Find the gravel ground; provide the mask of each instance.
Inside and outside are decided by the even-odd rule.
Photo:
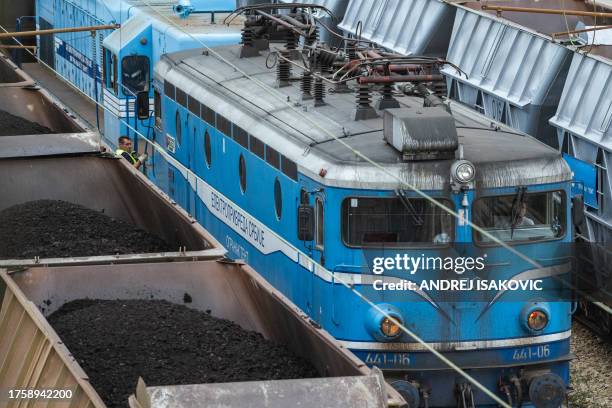
[[[259,333],[245,330],[231,321],[214,317],[206,313],[162,300],[89,300],[83,299],[67,303],[49,317],[49,321],[89,377],[92,384],[109,408],[126,408],[128,396],[133,393],[139,376],[150,386],[318,377],[317,372],[308,362],[294,355],[285,346],[268,341]],[[187,293],[186,301],[191,300]]]
[[[612,345],[599,338],[579,323],[574,322],[572,335],[571,348],[576,357],[571,364],[571,385],[573,390],[570,394],[571,408],[612,408]]]

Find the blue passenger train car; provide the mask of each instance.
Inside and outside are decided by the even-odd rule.
[[[569,379],[571,305],[568,299],[541,298],[537,291],[524,291],[517,297],[500,288],[484,301],[472,290],[421,289],[421,281],[442,277],[441,268],[415,268],[415,275],[396,267],[375,273],[376,258],[391,259],[406,257],[435,260],[447,253],[471,255],[486,265],[479,278],[489,280],[551,280],[569,270],[566,245],[572,242],[570,207],[571,172],[558,152],[528,136],[514,132],[454,103],[451,114],[441,106],[424,107],[422,98],[392,94],[394,108],[377,110],[368,105],[371,89],[358,85],[358,105],[342,84],[326,97],[285,66],[271,71],[268,52],[244,52],[248,45],[216,48],[224,60],[197,50],[164,55],[154,69],[155,141],[163,151],[153,167],[155,181],[226,246],[232,257],[246,260],[310,316],[368,364],[381,367],[413,407],[496,406],[491,399],[474,388],[388,318],[389,314],[513,406],[559,407],[564,400]],[[460,215],[456,218],[407,186],[420,190]],[[501,240],[538,263],[539,267],[496,244]],[[280,49],[277,62],[295,51]],[[376,307],[359,299],[354,292],[371,300]],[[363,159],[357,152],[362,152],[376,164]],[[471,221],[482,228],[473,230]]]
[[[132,127],[147,132],[148,120],[142,121],[136,119],[134,114],[130,117],[137,93],[148,92],[151,108],[153,103],[150,87],[153,65],[165,53],[202,47],[201,41],[209,46],[236,44],[240,39],[240,18],[229,26],[223,24],[223,19],[237,6],[234,0],[185,0],[163,3],[145,0],[36,0],[37,25],[39,29],[68,28],[114,24],[121,24],[121,29],[68,33],[40,36],[39,43],[39,58],[58,72],[64,79],[73,84],[95,101],[104,103],[110,114],[105,116],[104,127],[105,139],[113,146],[120,135],[133,135],[134,131],[120,121],[123,120]],[[103,70],[104,64],[108,64],[108,70]]]

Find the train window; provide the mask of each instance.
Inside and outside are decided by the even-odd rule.
[[[188,108],[190,112],[199,117],[200,117],[200,104],[198,100],[190,96],[188,98]]]
[[[175,97],[176,102],[184,107],[187,107],[187,95],[184,91],[177,87],[176,88],[176,99]]]
[[[161,96],[157,90],[154,90],[154,105],[155,121],[155,125],[156,127],[161,129],[162,125],[162,113]]]
[[[414,247],[446,244],[452,240],[454,235],[454,221],[452,216],[425,199],[418,198],[382,197],[355,197],[345,199],[342,204],[341,218],[343,242],[348,246],[355,247]],[[445,205],[452,208],[452,203],[448,200],[437,198]]]
[[[201,104],[201,118],[209,124],[213,126],[215,126],[215,112],[211,109],[205,105]]]
[[[560,238],[565,235],[566,227],[566,202],[565,193],[561,191],[529,193],[519,191],[513,195],[485,197],[475,200],[473,208],[473,222],[499,240],[508,242],[525,241],[533,242]],[[492,244],[492,239],[474,230],[474,241]]]
[[[122,71],[122,85],[130,91],[129,93],[136,94],[140,92],[145,92],[149,90],[150,74],[150,64],[148,56],[134,55],[132,56],[127,56],[122,59],[121,69]]]
[[[280,182],[278,178],[275,179],[274,188],[274,192],[275,210],[277,219],[280,220],[282,215],[282,193],[281,186]]]
[[[108,69],[105,69],[105,73],[106,75],[105,80],[105,84],[106,88],[112,89],[116,95],[118,90],[117,75],[118,75],[117,58],[111,51],[105,50],[105,56],[106,56],[105,60],[108,65]]]
[[[241,153],[239,160],[239,178],[241,191],[243,194],[245,193],[247,184],[246,183],[246,165],[245,160],[243,155]]]
[[[180,115],[178,108],[176,114],[175,118],[176,134],[176,139],[178,144],[181,145],[182,141],[182,127]]]
[[[290,178],[296,181],[297,181],[297,164],[284,156],[282,158],[282,172]]]
[[[174,85],[167,81],[165,81],[164,84],[164,94],[169,98],[173,100],[175,99],[175,89]]]
[[[205,158],[207,167],[209,168],[211,167],[212,151],[210,134],[209,133],[207,129],[205,132],[204,138],[204,142]]]
[[[245,148],[248,148],[249,135],[248,134],[245,130],[236,125],[233,125],[233,137],[239,144]]]
[[[232,137],[231,130],[231,122],[221,115],[217,115],[217,129],[227,136],[231,138]]]
[[[263,142],[251,135],[250,138],[250,151],[255,154],[263,160],[265,157],[264,153],[265,149],[265,145]]]
[[[270,147],[270,146],[266,145],[266,159],[267,163],[278,169],[280,169],[280,155],[277,151]]]
[[[322,198],[321,200],[318,196],[315,200],[315,244],[318,249],[322,249],[324,246],[324,208]]]

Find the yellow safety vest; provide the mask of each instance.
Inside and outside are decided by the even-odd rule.
[[[138,160],[137,156],[136,158],[134,152],[130,153],[122,149],[117,149],[115,153],[118,157],[124,157],[123,154],[123,153],[127,153],[131,160],[131,164],[135,164]]]

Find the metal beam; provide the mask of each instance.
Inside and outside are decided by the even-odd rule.
[[[545,14],[569,15],[578,16],[596,17],[607,18],[612,18],[612,12],[595,12],[561,9],[532,8],[528,7],[517,7],[505,6],[487,5],[483,5],[482,10],[496,11],[499,16],[503,11],[512,12],[523,12]]]
[[[19,37],[29,37],[39,35],[43,35],[61,33],[80,32],[84,32],[89,31],[94,32],[100,30],[104,30],[121,28],[119,24],[112,24],[110,25],[88,26],[81,27],[67,28],[63,28],[40,30],[0,33],[0,39],[6,38]]]
[[[0,49],[36,49],[37,46],[33,45],[6,45],[0,44]]]

